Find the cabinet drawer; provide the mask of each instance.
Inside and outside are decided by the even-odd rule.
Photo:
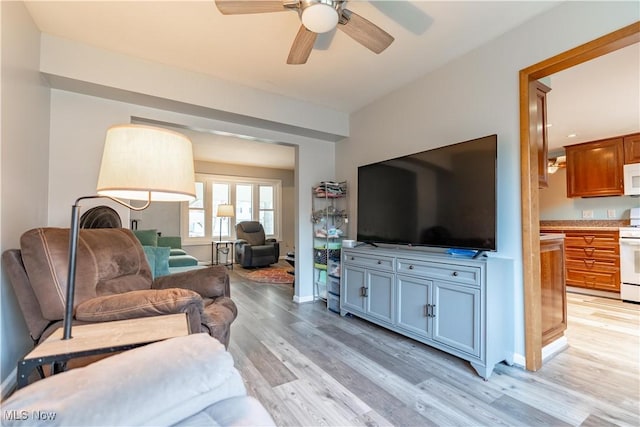
[[[481,271],[479,267],[474,267],[458,265],[455,266],[446,264],[424,262],[413,260],[399,258],[397,261],[397,272],[402,274],[446,280],[458,283],[476,286],[480,286],[480,279]]]
[[[599,272],[595,271],[589,272],[582,270],[568,269],[567,270],[567,280],[566,278],[567,285],[609,291],[619,291],[620,287],[618,272]]]
[[[580,233],[568,231],[569,232],[565,232],[565,245],[568,247],[585,247],[585,246],[602,248],[613,247],[618,247],[618,232],[580,232]]]
[[[394,271],[394,265],[393,258],[389,257],[380,257],[368,256],[350,253],[344,253],[343,260],[345,264],[365,267],[374,268],[379,270],[388,271]]]
[[[599,259],[592,259],[587,258],[583,259],[566,259],[566,268],[572,270],[581,270],[587,272],[601,272],[605,273],[614,272],[614,273],[619,271],[619,264],[618,260],[612,259],[605,260]]]
[[[604,248],[599,248],[591,246],[587,246],[579,248],[575,247],[569,248],[565,248],[565,254],[567,259],[600,259],[604,260],[611,259],[619,259],[619,246]]]

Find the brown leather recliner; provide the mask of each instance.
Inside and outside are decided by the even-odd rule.
[[[231,324],[237,315],[237,309],[230,297],[229,279],[225,266],[216,266],[158,277],[154,281],[142,246],[130,230],[120,228],[80,230],[77,254],[76,283],[74,306],[74,324],[82,324],[179,313],[186,313],[191,333],[206,332],[228,347]],[[63,324],[68,269],[69,229],[61,228],[37,228],[25,232],[21,237],[21,248],[4,251],[2,258],[7,275],[14,289],[34,343],[41,342]]]

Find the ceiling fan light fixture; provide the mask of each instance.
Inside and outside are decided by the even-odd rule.
[[[315,3],[307,7],[302,11],[301,16],[302,24],[309,30],[316,33],[324,33],[332,30],[336,27],[339,18],[337,10],[329,4],[325,3]]]

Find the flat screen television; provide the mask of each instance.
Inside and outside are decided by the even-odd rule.
[[[396,244],[490,251],[496,251],[496,194],[497,134],[358,167],[357,238],[359,242]]]

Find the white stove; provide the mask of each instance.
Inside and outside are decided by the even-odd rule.
[[[640,208],[631,208],[631,221],[629,227],[620,227],[619,232],[620,258],[621,294],[621,300],[640,303]]]

